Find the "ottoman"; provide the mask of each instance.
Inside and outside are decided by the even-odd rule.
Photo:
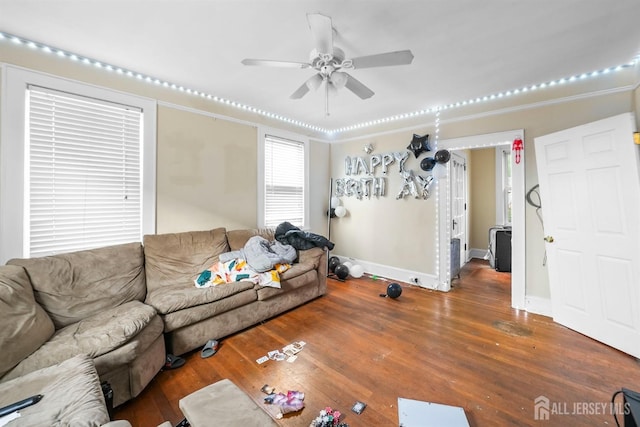
[[[277,426],[277,423],[248,396],[229,379],[225,379],[203,388],[179,400],[179,407],[192,427],[207,427],[214,425],[233,427],[258,427]]]

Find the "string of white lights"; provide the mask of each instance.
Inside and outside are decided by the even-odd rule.
[[[640,55],[636,57],[629,63],[537,84],[453,103],[368,121],[335,129],[328,129],[306,123],[258,108],[172,83],[157,78],[76,54],[41,43],[36,42],[4,32],[0,32],[0,42],[5,41],[55,55],[102,69],[164,87],[169,88],[192,95],[197,96],[272,119],[278,120],[295,126],[332,136],[344,132],[355,130],[387,123],[435,113],[437,117],[441,111],[494,100],[582,80],[601,76],[635,66],[640,60]]]
[[[440,197],[439,186],[440,188],[439,182],[436,181],[435,190],[435,230],[434,234],[435,246],[435,262],[434,267],[437,273],[435,277],[439,277],[440,261],[440,240],[439,231],[440,233],[439,224],[439,203]],[[438,150],[438,146],[440,127],[440,111],[438,108],[435,113],[435,134],[433,148],[434,153]],[[435,283],[434,289],[438,289],[438,283]]]
[[[61,57],[92,66],[152,84],[168,88],[210,100],[269,118],[274,119],[300,127],[327,134],[329,130],[280,115],[273,113],[248,105],[182,86],[131,70],[105,63],[95,59],[79,55],[43,44],[39,43],[6,33],[0,31],[0,41],[7,41]]]

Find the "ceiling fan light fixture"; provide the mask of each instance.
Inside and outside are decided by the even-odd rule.
[[[320,87],[323,81],[323,77],[319,74],[315,74],[307,80],[305,84],[306,84],[309,89],[316,90]]]
[[[331,74],[331,83],[332,81],[334,87],[338,89],[344,88],[348,80],[348,76],[346,73],[337,71]]]

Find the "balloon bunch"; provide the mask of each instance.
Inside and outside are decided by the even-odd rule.
[[[336,275],[340,280],[344,280],[350,275],[354,278],[358,278],[362,277],[364,273],[364,269],[361,265],[355,264],[349,261],[342,263],[340,259],[335,256],[330,257],[328,267],[330,272]]]
[[[421,169],[425,171],[431,171],[434,178],[437,179],[445,177],[447,172],[445,165],[449,160],[451,156],[449,150],[444,150],[439,150],[435,153],[434,157],[427,157],[422,160],[420,164]]]
[[[330,200],[330,209],[329,214],[332,218],[337,217],[343,217],[346,215],[347,211],[345,207],[341,205],[340,199],[336,196],[332,196]]]

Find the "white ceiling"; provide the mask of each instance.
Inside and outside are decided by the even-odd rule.
[[[258,108],[325,129],[331,129],[456,102],[631,62],[640,52],[640,0],[493,0],[363,1],[171,0],[0,0],[0,31],[98,60],[196,90]],[[336,33],[333,41],[351,57],[411,48],[415,57],[411,65],[355,70],[349,72],[376,93],[371,99],[361,100],[344,88],[330,103],[331,116],[324,117],[324,91],[308,93],[302,100],[292,100],[288,96],[315,72],[309,69],[290,69],[243,66],[242,58],[274,59],[306,62],[313,44],[305,14],[317,12],[331,16]]]

